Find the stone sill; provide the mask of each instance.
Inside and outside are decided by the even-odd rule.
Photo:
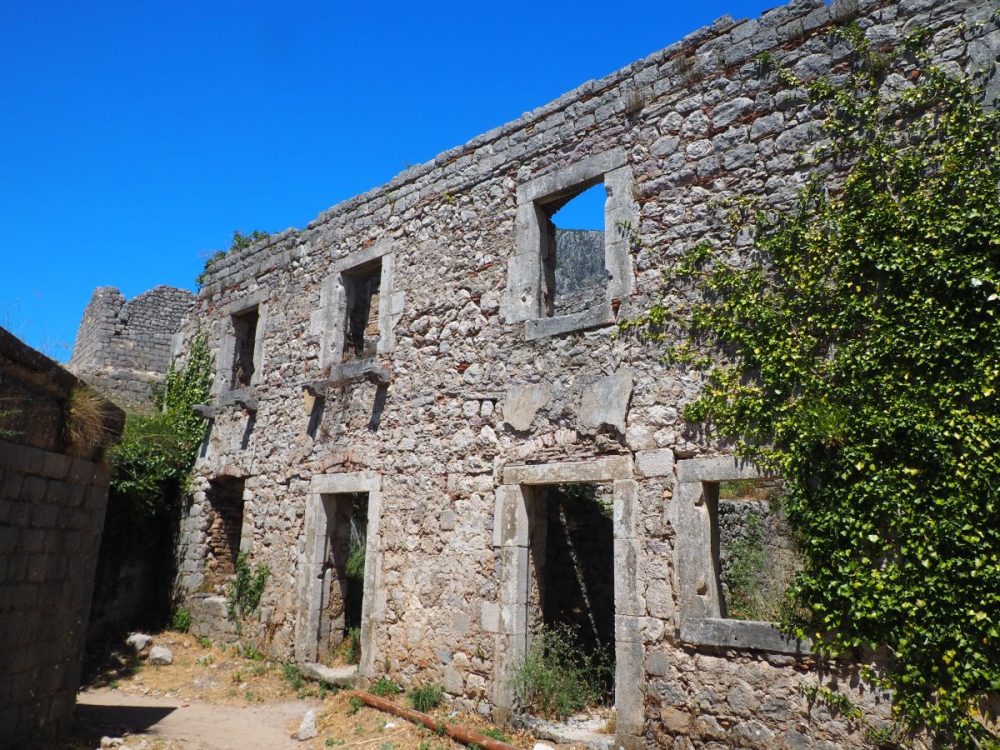
[[[348,689],[359,687],[360,677],[357,665],[349,665],[334,667],[329,667],[321,664],[310,662],[306,662],[300,665],[303,676],[316,682],[325,683]]]
[[[198,404],[193,406],[193,411],[205,418],[210,419],[232,406],[239,406],[251,413],[257,413],[259,402],[255,390],[252,386],[221,393],[212,404]]]
[[[690,645],[757,650],[773,653],[806,656],[813,654],[811,641],[799,642],[781,633],[775,623],[717,618],[692,618],[682,621],[680,631],[680,639]]]
[[[332,366],[329,378],[306,381],[301,386],[316,396],[324,396],[326,391],[330,386],[344,384],[361,380],[365,380],[380,385],[388,385],[391,381],[391,374],[388,369],[379,365],[376,357],[369,357]]]
[[[553,317],[532,319],[525,321],[525,340],[531,341],[558,335],[609,325],[615,322],[614,314],[607,303],[577,313]]]

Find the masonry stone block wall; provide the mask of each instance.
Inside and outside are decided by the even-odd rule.
[[[134,406],[146,406],[150,403],[153,385],[162,380],[171,360],[174,340],[193,304],[194,296],[190,291],[161,285],[128,301],[118,289],[104,286],[95,290],[82,318],[68,367],[83,380],[123,404]]]
[[[247,631],[276,656],[323,660],[320,593],[329,538],[320,511],[324,492],[370,492],[360,674],[369,679],[383,673],[403,683],[438,680],[458,705],[504,718],[518,712],[508,680],[529,639],[531,533],[540,523],[532,500],[545,485],[595,482],[612,485],[617,737],[625,747],[853,748],[865,745],[864,728],[807,701],[802,689],[822,683],[849,696],[875,725],[888,720],[889,700],[858,678],[854,664],[820,662],[805,644],[788,643],[771,624],[727,620],[720,611],[705,493],[712,483],[756,477],[687,430],[680,413],[701,387],[697,373],[667,366],[639,342],[614,334],[617,322],[634,316],[662,297],[662,272],[696,241],[730,239],[717,202],[746,195],[772,206],[788,205],[809,174],[799,155],[821,137],[816,110],[774,72],[782,65],[805,79],[845,69],[850,51],[835,33],[840,24],[855,20],[877,47],[894,47],[915,30],[928,29],[933,52],[947,69],[983,71],[994,91],[1000,36],[992,3],[981,0],[797,1],[745,22],[725,18],[599,81],[591,81],[538,109],[399,175],[387,185],[333,207],[300,231],[289,230],[213,264],[183,334],[207,328],[220,367],[209,427],[181,531],[178,594],[197,604],[200,633],[221,622],[208,581],[212,483],[225,476],[244,482],[240,549],[273,571],[261,608]],[[546,222],[550,206],[600,181],[607,192],[604,243],[606,281],[597,294],[569,312],[553,302],[552,238]],[[381,263],[377,344],[358,359],[345,359],[346,277]],[[239,389],[227,380],[233,364],[233,316],[258,306],[252,383]],[[911,73],[902,61],[887,80],[902,87]],[[749,236],[733,252],[752,251]]]
[[[80,382],[68,372],[0,328],[0,644],[0,747],[19,747],[24,743],[51,741],[66,733],[71,724],[108,488],[109,468],[100,458],[103,446],[120,435],[124,414],[108,403],[100,405],[103,423],[101,439],[94,445],[74,445],[64,428],[67,398]]]

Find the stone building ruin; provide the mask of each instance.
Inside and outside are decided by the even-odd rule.
[[[194,295],[189,291],[162,285],[127,301],[117,288],[102,287],[95,290],[84,312],[68,367],[82,380],[122,405],[133,407],[145,407],[151,404],[154,386],[163,379],[174,354],[175,338],[180,330],[182,321],[193,307]]]
[[[626,747],[852,748],[866,745],[864,728],[808,701],[802,690],[821,683],[846,694],[875,726],[889,719],[889,699],[859,680],[854,665],[820,663],[805,644],[788,642],[771,623],[726,618],[714,538],[720,524],[713,500],[720,483],[755,479],[756,472],[690,435],[679,413],[700,388],[697,374],[663,364],[636,340],[615,334],[617,321],[634,317],[660,298],[662,269],[698,241],[726,236],[714,203],[727,197],[754,196],[773,206],[787,205],[808,174],[798,155],[820,138],[816,111],[773,72],[780,65],[807,79],[844,68],[850,50],[833,32],[854,20],[877,48],[895,48],[916,29],[929,29],[931,48],[946,68],[993,75],[1000,45],[994,3],[971,0],[798,0],[745,22],[726,17],[599,81],[594,81],[321,214],[303,230],[289,230],[213,263],[180,331],[187,340],[199,326],[208,331],[217,366],[206,436],[182,525],[177,590],[199,634],[219,637],[233,632],[225,616],[224,584],[239,551],[273,571],[252,629],[266,651],[304,663],[323,662],[353,616],[360,618],[362,680],[384,675],[403,683],[438,681],[457,705],[504,719],[518,713],[510,678],[538,623],[559,617],[545,568],[555,565],[558,520],[576,511],[560,493],[566,486],[588,486],[610,509],[603,533],[592,518],[586,548],[613,573],[582,580],[579,597],[593,602],[615,659],[616,742]],[[560,235],[551,218],[564,201],[597,184],[606,192],[603,234]],[[345,552],[362,516],[364,565],[359,616],[348,614]],[[905,69],[889,78],[905,86]]]

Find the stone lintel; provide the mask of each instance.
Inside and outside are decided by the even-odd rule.
[[[358,267],[387,255],[393,251],[393,245],[390,239],[382,239],[370,247],[354,252],[339,260],[335,261],[331,264],[331,270],[335,273],[341,273]]]
[[[676,462],[676,473],[679,482],[726,481],[760,478],[763,474],[756,466],[748,461],[731,456],[718,456],[687,459]]]
[[[504,468],[502,477],[504,485],[544,485],[572,483],[600,482],[627,479],[632,479],[633,475],[631,458],[627,456],[610,456],[583,461],[525,465],[508,465]]]
[[[601,177],[605,174],[626,164],[626,154],[623,148],[615,148],[584,159],[550,174],[543,175],[521,185],[517,188],[517,203],[522,204],[544,198],[556,198],[566,191],[571,190],[583,183]]]
[[[358,472],[314,475],[311,480],[310,489],[311,493],[330,494],[344,494],[364,492],[370,492],[381,488],[381,475],[371,471]]]
[[[225,306],[222,311],[224,315],[238,315],[262,304],[268,301],[270,293],[269,289],[262,289],[257,291],[243,296],[231,302]]]

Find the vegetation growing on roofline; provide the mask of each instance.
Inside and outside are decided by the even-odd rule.
[[[213,266],[220,260],[229,254],[245,249],[270,238],[271,233],[260,230],[253,230],[245,234],[239,230],[234,230],[231,243],[229,249],[216,251],[207,259],[203,270],[196,278],[196,285],[200,288],[204,283]]]
[[[668,274],[671,299],[686,295],[695,301],[680,310],[663,302],[625,326],[651,342],[689,341],[668,349],[669,361],[705,370],[705,388],[684,414],[715,437],[733,440],[739,454],[780,473],[786,479],[785,511],[801,540],[805,566],[794,583],[784,629],[830,655],[886,654],[866,671],[872,681],[892,691],[897,730],[871,739],[905,745],[908,732],[927,731],[947,747],[1000,748],[990,703],[1000,691],[1000,299],[1000,117],[981,107],[981,93],[970,81],[951,78],[932,65],[916,33],[899,54],[913,70],[909,85],[892,93],[884,85],[888,59],[871,51],[857,28],[844,32],[856,51],[849,74],[804,84],[782,70],[784,83],[807,90],[813,104],[825,107],[826,144],[816,156],[843,169],[814,176],[790,211],[773,212],[743,203],[732,212],[733,231],[752,230],[759,259],[746,267],[730,263],[731,247],[698,244]]]

